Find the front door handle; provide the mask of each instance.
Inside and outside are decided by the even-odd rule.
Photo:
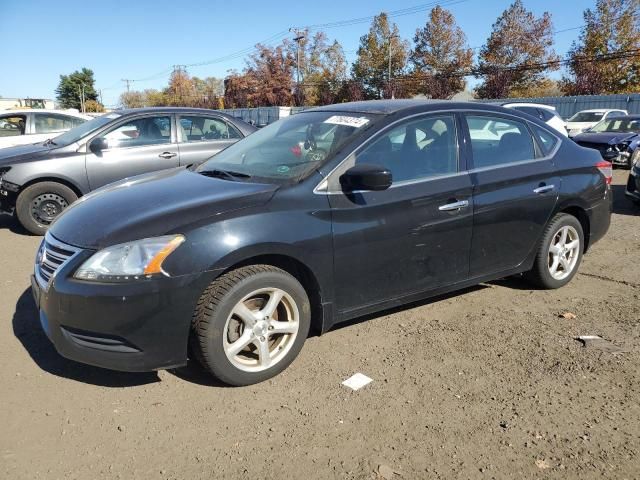
[[[164,152],[158,155],[161,158],[169,159],[174,157],[177,156],[177,153],[171,152]]]
[[[551,191],[555,189],[555,186],[553,185],[544,185],[534,189],[533,192],[537,194],[542,194]]]
[[[466,200],[461,200],[463,201],[458,201],[440,206],[439,209],[441,211],[453,211],[468,207],[470,203]]]

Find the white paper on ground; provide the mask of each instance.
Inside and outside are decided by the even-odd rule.
[[[342,384],[354,390],[354,391],[358,390],[373,381],[372,379],[361,373],[357,373],[352,376],[346,380],[342,382]]]

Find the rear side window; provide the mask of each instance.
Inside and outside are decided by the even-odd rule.
[[[225,140],[242,138],[241,134],[236,128],[219,118],[195,116],[182,116],[180,119],[180,128],[182,132],[182,138],[184,142],[194,142],[212,140]]]
[[[553,150],[559,141],[558,138],[547,131],[541,128],[536,125],[532,125],[533,130],[543,154],[545,156],[549,155]]]
[[[522,122],[500,117],[467,115],[466,119],[470,135],[474,168],[479,168],[503,165],[510,163],[535,159],[535,153],[533,140],[526,125]]]
[[[550,120],[555,116],[556,116],[555,112],[547,109],[539,108],[540,114],[540,118],[544,121],[546,122]]]
[[[539,109],[535,107],[525,106],[521,106],[519,107],[514,107],[514,109],[519,111],[533,116],[537,118],[542,118],[541,113]]]
[[[64,115],[35,113],[34,118],[35,134],[53,133],[62,132],[84,123],[84,119]]]

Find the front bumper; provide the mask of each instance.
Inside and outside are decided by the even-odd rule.
[[[16,203],[17,193],[6,189],[0,183],[0,211],[8,212],[9,213],[13,213]]]
[[[640,202],[640,167],[634,166],[631,170],[629,175],[625,192],[625,195],[635,201]]]
[[[205,274],[196,274],[177,277],[163,277],[125,284],[94,283],[74,280],[71,273],[93,252],[86,251],[79,254],[61,268],[45,286],[32,275],[32,290],[39,312],[41,325],[58,352],[66,358],[95,366],[122,371],[148,371],[185,365],[187,361],[187,347],[191,320],[198,298],[208,282]]]

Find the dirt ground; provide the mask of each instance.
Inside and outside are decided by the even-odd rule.
[[[502,280],[344,326],[323,336],[310,338],[297,361],[279,377],[253,387],[227,388],[214,383],[196,367],[145,374],[124,374],[81,365],[59,357],[40,329],[28,286],[38,238],[24,235],[7,215],[0,220],[0,479],[154,478],[159,479],[278,478],[412,479],[417,478],[640,478],[640,210],[623,197],[627,171],[615,170],[615,212],[609,234],[586,255],[579,274],[565,289],[537,292],[519,279]],[[574,341],[577,335],[599,335],[627,351],[619,355]],[[355,393],[340,383],[355,372],[367,374],[374,382]],[[577,318],[560,318],[564,312],[574,313]]]

